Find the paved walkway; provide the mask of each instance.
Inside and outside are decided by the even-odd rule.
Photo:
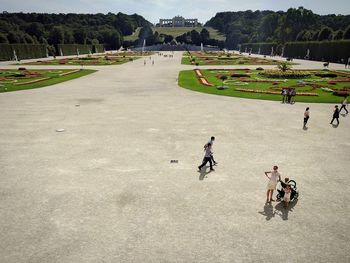
[[[176,53],[174,59],[155,57],[155,66],[143,66],[143,59],[117,66],[100,67],[98,72],[75,80],[40,89],[0,94],[0,197],[0,262],[246,262],[350,262],[350,213],[348,200],[350,161],[350,116],[341,117],[338,129],[329,125],[333,104],[310,104],[311,114],[308,131],[302,129],[303,112],[307,104],[283,105],[277,102],[249,100],[197,93],[177,87],[176,81],[179,70],[192,67],[180,65],[181,53]],[[289,210],[284,210],[280,204],[265,206],[266,179],[263,172],[272,168],[274,164],[279,165],[281,174],[297,181],[301,199]],[[197,168],[203,156],[202,146],[212,134],[217,138],[214,147],[215,156],[219,164],[213,173],[198,173]],[[171,159],[179,160],[178,164],[170,164]],[[63,127],[66,132],[54,132]]]

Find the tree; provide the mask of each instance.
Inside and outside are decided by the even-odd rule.
[[[319,41],[328,40],[332,37],[332,33],[333,33],[332,29],[328,27],[324,27],[324,29],[323,27],[319,33],[318,38]]]
[[[197,32],[199,31],[193,30],[190,32],[190,36],[191,42],[195,45],[200,45],[201,43],[201,38],[200,33]]]
[[[50,32],[49,35],[49,40],[48,40],[50,44],[55,44],[53,45],[60,44],[64,44],[64,31],[62,27],[60,26],[54,26]]]
[[[206,44],[207,44],[207,42],[210,38],[210,34],[208,30],[205,28],[203,28],[200,33],[200,37],[202,42]]]
[[[9,42],[5,34],[1,33],[0,34],[0,43],[9,43]]]
[[[334,32],[333,35],[333,40],[338,40],[343,39],[344,32],[342,30],[338,30]]]
[[[38,39],[44,35],[44,32],[45,30],[43,25],[37,22],[29,23],[25,31],[29,34],[29,35],[34,36]]]
[[[344,33],[344,34],[343,38],[346,39],[350,39],[350,24],[346,29]]]
[[[11,31],[7,34],[7,38],[10,44],[16,43],[20,43],[20,33],[15,31]]]

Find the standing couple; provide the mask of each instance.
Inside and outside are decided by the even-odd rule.
[[[213,135],[208,142],[208,143],[205,144],[204,147],[205,154],[201,165],[199,166],[198,167],[199,171],[201,171],[202,167],[204,167],[209,161],[210,167],[210,171],[214,171],[213,166],[213,162],[215,166],[217,164],[218,164],[214,159],[212,149],[213,144],[215,140],[215,138]]]

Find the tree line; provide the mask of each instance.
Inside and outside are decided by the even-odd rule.
[[[143,27],[152,24],[137,14],[132,15],[128,15],[121,13],[115,14],[111,13],[105,14],[56,14],[34,13],[10,13],[4,12],[0,14],[0,43],[4,43],[15,44],[19,43],[30,44],[45,44],[49,45],[66,44],[96,44],[103,43],[108,49],[117,49],[123,44],[123,36],[130,35],[139,27]]]
[[[205,25],[216,29],[227,36],[226,45],[229,48],[237,48],[238,44],[245,43],[270,42],[274,42],[283,44],[287,42],[300,41],[314,41],[335,40],[350,39],[350,15],[321,15],[315,14],[310,10],[300,7],[298,8],[289,8],[286,12],[280,11],[276,12],[272,11],[255,11],[225,12],[217,13],[216,16],[209,20]]]

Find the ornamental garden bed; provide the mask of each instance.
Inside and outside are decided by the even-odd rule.
[[[223,52],[210,52],[205,51],[201,52],[185,52],[182,60],[182,64],[189,65],[194,65],[198,64],[199,65],[277,65],[279,62],[273,59],[265,59],[253,57],[245,56],[237,54],[227,54]]]
[[[29,70],[23,69],[19,70],[9,69],[0,69],[0,93],[27,89],[31,89],[43,87],[55,84],[77,78],[93,73],[96,70],[86,70],[88,69],[80,70],[68,70],[70,69],[62,70]]]
[[[50,60],[42,60],[44,61],[39,60],[35,62],[23,63],[23,65],[76,65],[97,66],[116,65],[125,63],[130,62],[143,56],[148,56],[154,54],[151,52],[120,52],[116,53],[107,53],[103,55],[88,55],[84,57],[66,58],[62,59],[58,58]]]
[[[196,91],[213,94],[254,99],[275,100],[281,100],[281,93],[283,88],[294,88],[296,91],[296,102],[338,103],[342,101],[343,96],[350,95],[350,74],[344,71],[340,71],[306,70],[293,71],[288,79],[288,72],[283,78],[275,74],[266,74],[266,72],[261,70],[256,70],[242,69],[238,70],[234,69],[200,70],[189,70],[180,72],[179,79],[179,85],[184,88]],[[228,87],[227,89],[217,89],[223,86]],[[322,75],[327,73],[329,77]]]

